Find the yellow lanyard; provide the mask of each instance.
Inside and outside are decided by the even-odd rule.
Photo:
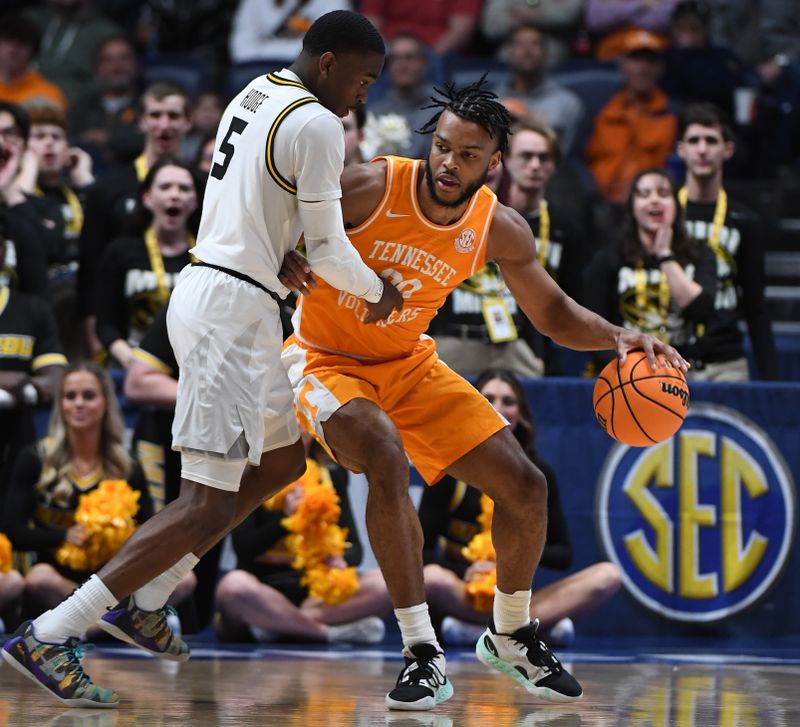
[[[157,284],[157,288],[156,292],[159,299],[165,304],[169,298],[171,290],[168,283],[162,254],[156,237],[154,228],[151,227],[146,230],[144,237],[150,265],[156,276]],[[195,246],[195,239],[193,235],[187,232],[187,236],[189,243],[189,251]],[[195,262],[196,258],[190,252],[190,259]]]
[[[539,248],[537,252],[537,258],[539,263],[546,268],[547,249],[549,245],[550,237],[550,220],[547,201],[542,199],[539,203],[539,214],[540,218],[539,231]]]
[[[69,218],[64,217],[64,233],[72,238],[77,237],[81,232],[84,220],[84,216],[81,204],[78,197],[72,189],[66,185],[62,185],[60,188],[66,203],[70,211]],[[37,185],[33,192],[36,196],[43,197],[45,192]]]
[[[138,181],[142,182],[146,176],[149,170],[149,166],[146,159],[144,152],[138,157],[134,161],[134,165]]]
[[[661,320],[660,332],[663,336],[666,331],[667,316],[671,294],[666,275],[663,271],[659,271],[658,310],[659,316]],[[640,262],[634,272],[634,280],[635,302],[637,310],[642,312],[646,310],[647,300],[647,272]]]
[[[711,233],[708,239],[708,243],[717,257],[723,260],[727,260],[727,253],[721,249],[719,242],[722,228],[727,214],[727,194],[725,190],[721,188],[718,195],[713,217]],[[688,200],[688,193],[685,186],[678,191],[678,198],[682,208],[685,212]]]

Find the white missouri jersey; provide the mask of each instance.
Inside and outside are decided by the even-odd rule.
[[[230,103],[220,122],[213,161],[204,198],[197,245],[193,252],[200,261],[232,269],[248,276],[281,295],[288,292],[279,282],[277,275],[286,253],[295,248],[302,231],[297,201],[319,201],[341,198],[340,178],[344,159],[344,137],[342,121],[321,104],[290,70],[284,69],[277,73],[259,76],[248,84]]]

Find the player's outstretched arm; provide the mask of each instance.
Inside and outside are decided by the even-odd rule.
[[[535,242],[529,226],[517,212],[500,205],[493,221],[488,242],[487,259],[494,259],[499,265],[507,286],[525,314],[536,328],[559,344],[577,350],[616,350],[623,360],[628,352],[635,349],[643,349],[655,369],[655,354],[663,354],[671,363],[684,371],[690,366],[676,350],[651,336],[615,326],[577,303],[564,293],[537,261]]]

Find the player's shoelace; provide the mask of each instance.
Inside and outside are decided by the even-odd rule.
[[[432,682],[437,688],[446,682],[445,676],[434,662],[435,657],[428,659],[423,659],[417,658],[412,662],[402,671],[397,680],[396,686],[429,686],[424,682]]]
[[[67,673],[75,676],[79,686],[83,687],[94,686],[90,678],[83,669],[80,661],[86,654],[92,652],[95,648],[93,644],[80,644],[76,641],[71,643],[68,641],[64,647],[63,657],[67,668]]]
[[[538,619],[526,626],[519,629],[507,637],[526,648],[529,660],[536,665],[545,667],[554,674],[558,674],[562,672],[563,668],[560,662],[538,635],[539,620]]]

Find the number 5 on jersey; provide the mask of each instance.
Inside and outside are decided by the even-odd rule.
[[[235,146],[230,142],[231,137],[234,133],[240,135],[249,123],[245,120],[234,116],[222,142],[221,142],[219,151],[224,155],[224,159],[222,163],[214,163],[209,174],[219,180],[223,179],[235,151]]]

